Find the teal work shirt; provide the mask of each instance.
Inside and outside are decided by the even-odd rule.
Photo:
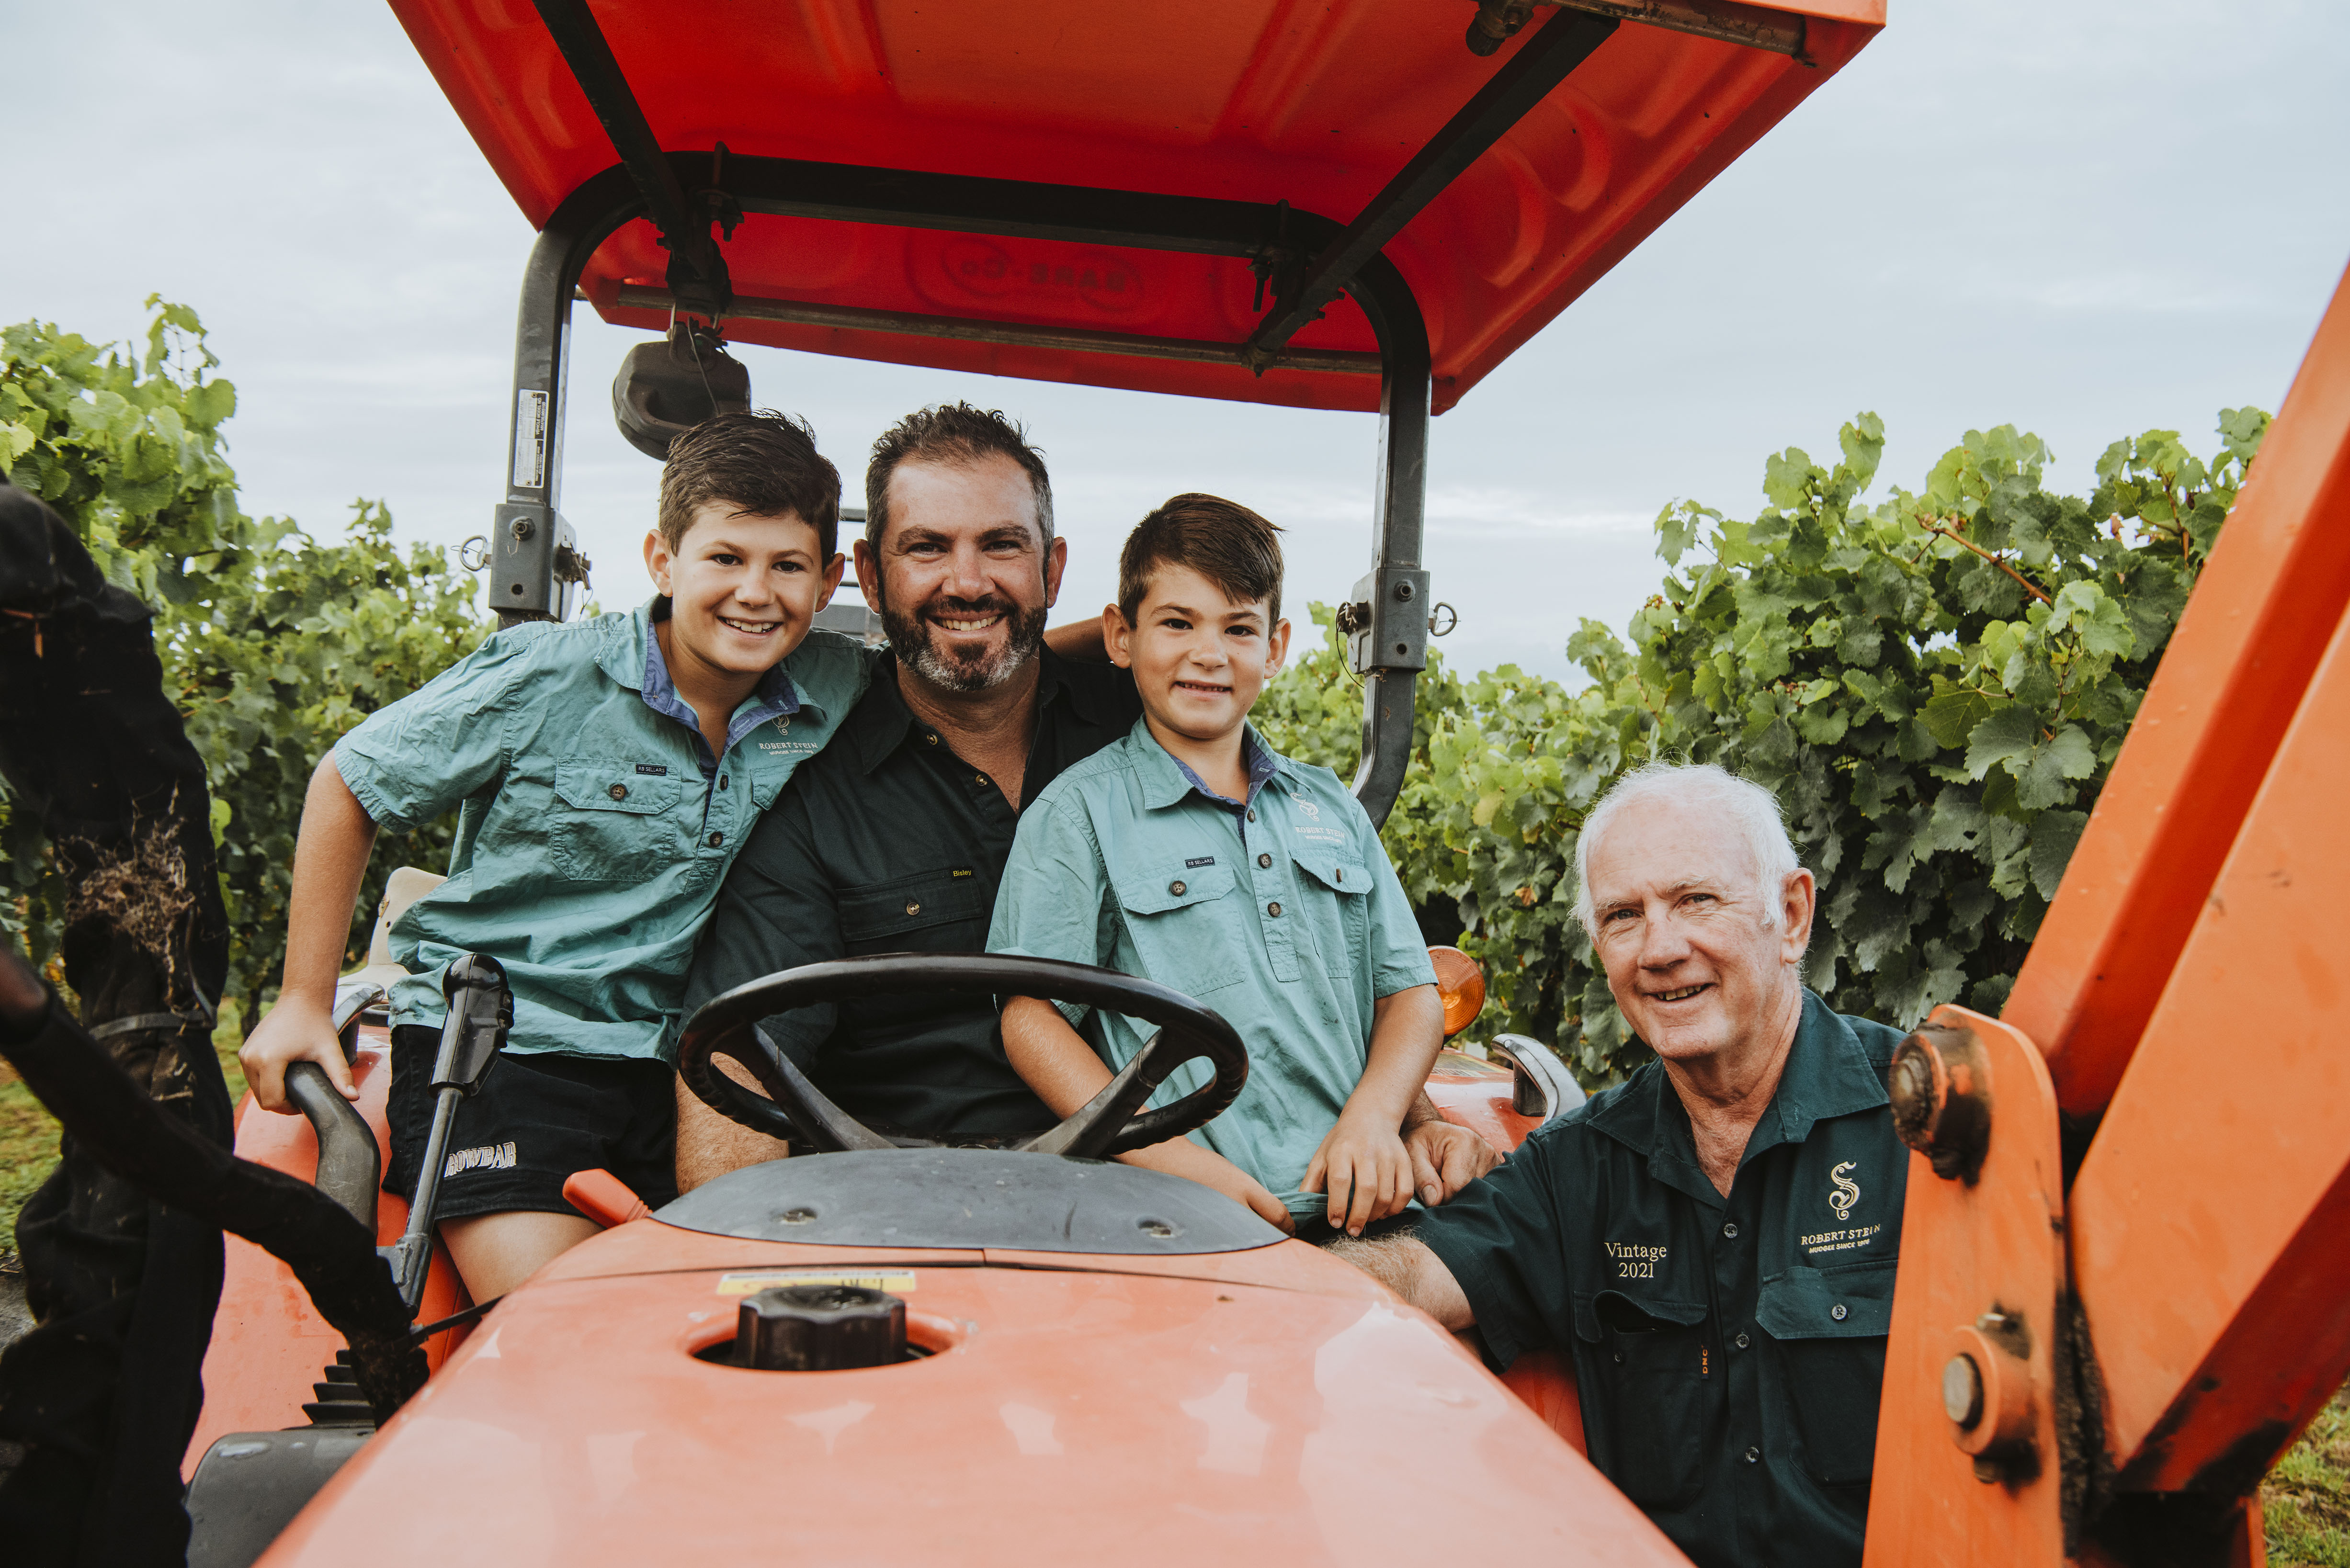
[[[1885,1081],[1900,1031],[1835,1012],[1807,992],[1797,1034],[1773,1099],[1752,1130],[1726,1198],[1702,1172],[1682,1102],[1657,1062],[1531,1135],[1503,1165],[1420,1220],[1414,1235],[1448,1266],[1471,1303],[1490,1364],[1503,1371],[1525,1349],[1550,1346],[1573,1358],[1590,1459],[1700,1568],[1858,1568],[1910,1161],[1892,1126]]]
[[[733,713],[724,753],[715,756],[669,680],[652,626],[668,609],[659,598],[635,611],[572,623],[532,622],[504,629],[413,694],[373,714],[338,742],[333,754],[345,784],[380,826],[405,833],[459,809],[448,880],[409,907],[390,930],[393,958],[411,972],[391,988],[394,1022],[438,1027],[445,1011],[441,978],[449,961],[470,950],[504,965],[516,1004],[508,1049],[591,1057],[663,1058],[672,1048],[690,959],[725,874],[757,818],[797,766],[820,750],[864,691],[870,661],[852,639],[814,630]]]
[[[1299,1216],[1320,1215],[1327,1199],[1298,1189],[1309,1162],[1365,1071],[1376,999],[1435,979],[1409,901],[1364,810],[1330,771],[1281,758],[1246,731],[1253,783],[1246,803],[1212,797],[1151,736],[1141,720],[1126,737],[1067,770],[1038,796],[1023,818],[994,906],[989,950],[1101,965],[1162,982],[1210,1006],[1233,1024],[1249,1048],[1251,1076],[1235,1105],[1193,1137],[1262,1182]],[[1129,1061],[1153,1031],[1128,1019],[1063,1002],[1059,1007],[1115,1070]],[[1171,1076],[1150,1103],[1168,1104],[1207,1081],[1206,1063],[1195,1061]]]

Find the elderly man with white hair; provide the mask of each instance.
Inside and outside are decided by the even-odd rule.
[[[1772,794],[1718,767],[1656,763],[1631,772],[1592,811],[1577,846],[1578,911],[1627,1023],[1658,1058],[1533,1136],[1501,1167],[1405,1234],[1339,1243],[1334,1248],[1455,1331],[1475,1326],[1496,1371],[1530,1349],[1554,1348],[1574,1363],[1591,1460],[1700,1566],[1859,1563],[1908,1158],[1892,1127],[1885,1080],[1899,1031],[1833,1012],[1801,979],[1814,906],[1814,877],[1800,867]]]

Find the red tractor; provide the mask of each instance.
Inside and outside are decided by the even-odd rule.
[[[710,1003],[687,1026],[680,1070],[724,1115],[795,1137],[794,1158],[729,1174],[650,1215],[600,1172],[574,1179],[573,1201],[608,1228],[495,1303],[470,1303],[430,1240],[431,1192],[377,1203],[387,1064],[369,975],[345,992],[359,1107],[314,1085],[304,1120],[244,1116],[238,1153],[336,1213],[311,1226],[380,1246],[401,1296],[357,1298],[281,1225],[250,1224],[285,1257],[234,1241],[190,1490],[197,1563],[694,1561],[777,1552],[818,1562],[1478,1556],[1669,1563],[1674,1549],[1584,1461],[1575,1386],[1553,1359],[1524,1357],[1506,1379],[1365,1276],[1201,1189],[1104,1158],[1213,1116],[1248,1068],[1230,1027],[1180,994],[1101,971],[977,957],[862,959],[777,974]],[[1339,618],[1367,695],[1358,797],[1382,819],[1401,785],[1434,599],[1419,554],[1428,426],[1866,44],[1885,20],[1879,0],[1235,0],[1211,7],[655,6],[627,0],[394,0],[412,40],[539,234],[522,290],[506,491],[487,541],[492,599],[508,618],[567,615],[588,573],[558,506],[572,308],[668,335],[631,356],[614,394],[623,429],[654,447],[688,412],[722,338],[923,366],[1379,414],[1372,559]],[[2350,1369],[2340,1191],[2350,1180],[2350,1098],[2319,1027],[2350,983],[2323,906],[2346,853],[2329,805],[2350,762],[2350,306],[2336,302],[2181,625],[2002,1020],[1944,1007],[1902,1049],[1892,1097],[1914,1161],[1879,1426],[1867,1553],[1872,1563],[2260,1562],[2259,1479]],[[1158,1023],[1159,1043],[1071,1120],[1018,1151],[899,1147],[855,1123],[750,1034],[756,1016],[879,988],[1061,995]],[[1484,1061],[1448,1053],[1430,1087],[1449,1116],[1505,1148],[1580,1097],[1545,1047],[1504,1037]],[[435,1085],[463,1095],[497,1049],[492,967],[462,975]],[[1205,1056],[1214,1079],[1174,1106],[1142,1108],[1169,1070]],[[1459,979],[1448,1026],[1466,1024],[1482,985]],[[750,1068],[764,1096],[712,1070],[722,1055]]]

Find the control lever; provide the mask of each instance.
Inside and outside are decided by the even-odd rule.
[[[371,1238],[375,1233],[381,1156],[374,1134],[358,1110],[337,1091],[321,1065],[306,1060],[290,1064],[285,1077],[285,1095],[312,1125],[318,1149],[314,1185],[363,1224]],[[337,991],[330,1021],[348,1062],[356,1054],[356,1031],[359,1013],[386,999],[384,988],[369,981],[345,981]]]
[[[513,998],[501,964],[484,955],[466,954],[450,964],[442,980],[448,1011],[431,1082],[436,1103],[405,1232],[392,1246],[378,1249],[389,1263],[398,1290],[412,1314],[419,1303],[429,1267],[438,1194],[458,1102],[478,1091],[504,1042],[513,1021]]]

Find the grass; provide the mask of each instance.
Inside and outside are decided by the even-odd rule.
[[[2319,1414],[2270,1476],[2262,1490],[2269,1563],[2274,1568],[2350,1568],[2350,1388],[2344,1389]]]

